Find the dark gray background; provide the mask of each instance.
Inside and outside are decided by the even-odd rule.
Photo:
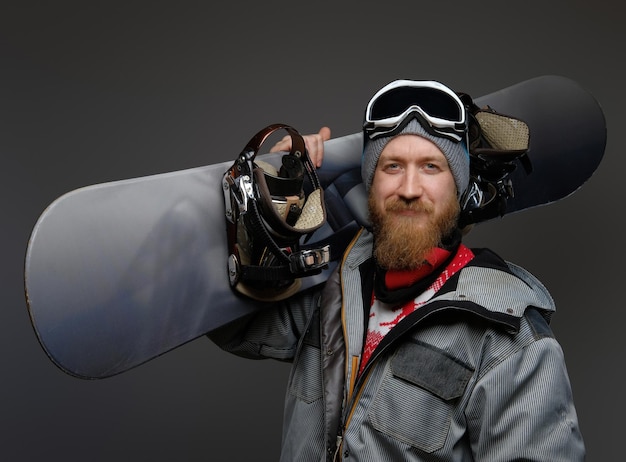
[[[605,158],[595,175],[579,192],[561,202],[481,225],[470,236],[470,244],[487,245],[538,275],[552,292],[559,308],[552,325],[564,349],[590,461],[614,460],[620,452],[626,411],[618,371],[623,365],[624,305],[617,289],[622,282],[624,254],[618,220],[624,209],[622,139],[626,119],[623,99],[625,30],[617,7],[605,1],[502,1],[388,2],[357,1],[261,2],[3,2],[0,11],[0,203],[2,209],[0,335],[0,459],[16,461],[275,460],[279,448],[282,398],[288,367],[280,363],[246,361],[224,354],[203,337],[125,374],[100,381],[85,381],[65,375],[47,359],[30,326],[23,291],[23,259],[30,231],[44,208],[59,195],[85,185],[190,168],[232,159],[254,133],[269,123],[285,122],[308,134],[326,123],[337,137],[359,131],[364,104],[374,91],[394,78],[435,78],[476,97],[542,74],[560,74],[578,81],[596,97],[606,113],[609,137]]]

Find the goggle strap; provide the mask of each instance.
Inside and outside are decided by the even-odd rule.
[[[438,137],[443,137],[451,140],[455,142],[460,142],[464,139],[458,134],[458,132],[452,129],[438,128],[433,127],[419,112],[413,111],[406,116],[399,124],[390,130],[386,131],[382,131],[380,128],[376,129],[366,128],[365,130],[368,137],[372,140],[382,136],[387,137],[391,137],[400,133],[408,124],[412,119],[416,119],[420,124],[430,135]]]

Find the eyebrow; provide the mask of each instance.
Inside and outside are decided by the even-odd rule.
[[[379,159],[379,163],[382,161],[388,162],[391,161],[405,161],[409,159],[414,157],[410,155],[397,154],[392,152],[393,153],[381,154]],[[448,163],[446,158],[444,155],[440,156],[431,155],[428,155],[420,157],[420,162],[425,163],[438,163],[442,162],[446,164]]]

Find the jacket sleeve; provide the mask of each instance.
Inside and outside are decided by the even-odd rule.
[[[566,462],[583,461],[585,457],[585,448],[579,428],[569,380],[561,347],[553,337],[542,337],[513,353],[479,377],[466,408],[469,435],[476,461],[516,461],[527,460],[551,462]]]
[[[254,359],[264,359],[269,358],[288,361],[294,358],[300,336],[306,331],[307,324],[313,312],[318,306],[321,290],[313,288],[299,293],[282,302],[274,303],[240,319],[234,321],[207,334],[214,343],[224,350],[242,357]]]

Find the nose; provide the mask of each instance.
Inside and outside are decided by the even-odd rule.
[[[420,197],[423,193],[423,188],[418,173],[415,169],[411,168],[407,168],[404,173],[401,177],[397,192],[399,196],[406,200],[412,200]]]

